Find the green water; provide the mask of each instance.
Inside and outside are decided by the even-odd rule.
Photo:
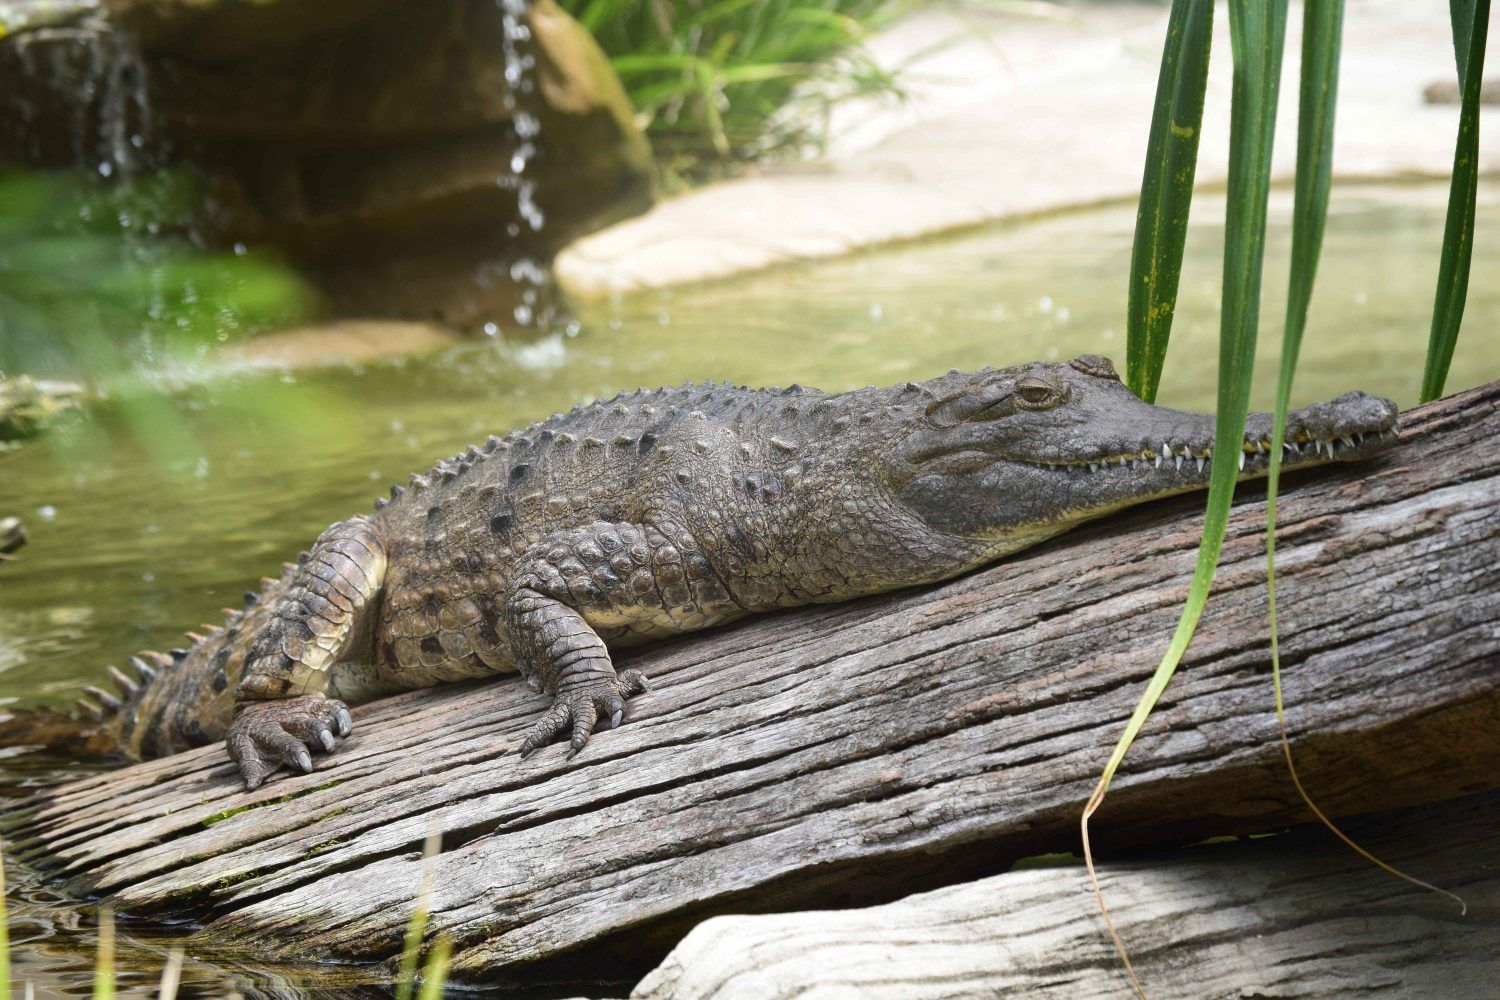
[[[61,703],[132,651],[181,645],[181,630],[209,622],[335,520],[367,508],[391,484],[484,437],[616,391],[709,377],[756,385],[798,382],[831,390],[930,376],[946,370],[1103,352],[1123,364],[1123,313],[1133,209],[1120,208],[1071,214],[821,263],[797,265],[720,284],[581,307],[566,330],[514,340],[477,343],[432,358],[287,374],[207,374],[192,362],[155,370],[136,388],[124,387],[39,445],[0,455],[0,512],[25,519],[32,543],[0,571],[0,697]],[[1359,388],[1414,404],[1427,336],[1446,188],[1427,186],[1338,188],[1293,405]],[[1200,199],[1161,402],[1211,410],[1215,378],[1221,199]],[[1500,377],[1500,259],[1490,235],[1500,231],[1500,201],[1492,195],[1480,204],[1476,255],[1462,340],[1452,368],[1450,391]],[[1276,198],[1257,406],[1269,406],[1283,309],[1287,202]],[[33,973],[86,993],[80,963],[26,946],[16,956]],[[41,907],[54,944],[67,949],[76,913],[33,895],[17,903]],[[212,990],[216,973],[199,969],[192,977]]]

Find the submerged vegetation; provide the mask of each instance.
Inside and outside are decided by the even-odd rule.
[[[900,97],[898,82],[863,47],[871,32],[890,22],[903,5],[895,0],[565,0],[561,3],[600,41],[627,91],[668,178],[694,179],[719,173],[737,163],[803,149],[819,141],[829,108],[852,96]]]
[[[432,946],[418,978],[417,969],[421,938],[427,923],[426,898],[426,875],[424,866],[424,884],[411,916],[396,992],[397,1000],[412,1000],[414,988],[420,983],[420,989],[416,991],[417,1000],[436,1000],[443,995],[451,953],[451,940],[441,935]],[[116,932],[113,912],[106,906],[98,909],[98,931],[91,994],[93,1000],[111,1000],[116,994]],[[0,1000],[11,1000],[13,994],[10,956],[9,915],[6,903],[6,880],[3,850],[0,850]],[[179,989],[185,953],[181,946],[171,948],[163,966],[157,995],[159,1000],[175,1000]],[[436,838],[429,837],[426,858],[435,850]],[[34,993],[28,982],[23,995],[29,997]]]

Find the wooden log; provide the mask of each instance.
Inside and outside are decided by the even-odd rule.
[[[193,950],[373,963],[371,977],[388,976],[424,869],[418,851],[430,828],[443,832],[442,851],[429,865],[434,934],[453,938],[456,975],[476,982],[629,980],[662,957],[693,924],[712,913],[865,905],[998,871],[1022,855],[1075,848],[1078,811],[1174,627],[1194,563],[1203,499],[1190,496],[1125,512],[947,586],[771,616],[631,656],[656,682],[621,729],[602,734],[573,762],[557,746],[522,761],[511,752],[547,701],[514,680],[398,696],[357,711],[357,733],[310,776],[284,777],[246,795],[216,746],[50,790],[18,808],[25,857],[78,893],[100,895],[125,914],[201,920]],[[1307,786],[1335,816],[1447,799],[1500,785],[1500,383],[1408,413],[1402,442],[1382,459],[1309,472],[1289,482],[1281,505],[1280,594],[1289,719]],[[1264,584],[1264,504],[1251,487],[1231,523],[1215,594],[1176,680],[1139,740],[1094,827],[1099,850],[1275,828],[1306,818],[1283,770],[1271,707]]]
[[[1500,796],[1490,794],[1349,825],[1361,842],[1465,899],[1466,915],[1449,899],[1414,888],[1364,861],[1316,825],[1268,839],[1206,845],[1111,866],[1101,874],[1101,885],[1142,982],[1151,996],[1215,998],[1341,998],[1378,995],[1437,1000],[1494,997],[1500,960],[1500,843],[1494,819]],[[866,909],[714,918],[698,925],[631,994],[632,1000],[774,1000],[803,996],[858,997],[864,1000],[935,1000],[958,997],[1023,997],[1040,1000],[1134,995],[1079,865],[1012,872]]]

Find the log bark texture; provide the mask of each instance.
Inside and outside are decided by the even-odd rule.
[[[1184,497],[1120,514],[943,587],[771,616],[632,655],[655,681],[621,729],[601,734],[572,762],[558,746],[521,760],[511,752],[547,702],[516,680],[398,696],[357,711],[355,735],[311,775],[277,778],[252,795],[241,791],[221,747],[207,748],[53,789],[14,810],[25,856],[77,892],[104,897],[124,914],[201,920],[194,948],[289,959],[313,956],[372,963],[371,976],[388,974],[423,874],[419,850],[428,830],[442,831],[442,851],[430,862],[430,931],[454,939],[456,976],[482,982],[624,980],[647,970],[700,919],[714,914],[866,905],[1004,870],[1018,856],[1077,847],[1077,814],[1178,619],[1200,538],[1202,497]],[[1500,382],[1410,412],[1399,445],[1377,461],[1319,469],[1288,480],[1280,506],[1279,593],[1290,727],[1306,785],[1334,816],[1439,801],[1500,786]],[[1213,599],[1175,681],[1144,731],[1093,826],[1098,851],[1270,829],[1306,819],[1282,764],[1271,706],[1265,591],[1263,494],[1248,486],[1232,520]]]
[[[1420,1000],[1475,1000],[1495,996],[1500,961],[1500,848],[1494,818],[1500,797],[1490,794],[1348,825],[1361,842],[1407,870],[1463,896],[1467,914],[1447,898],[1412,887],[1361,859],[1317,825],[1267,839],[1208,845],[1111,866],[1101,873],[1101,887],[1149,995],[1231,1000],[1389,996]],[[1126,974],[1112,946],[1081,865],[1010,872],[866,909],[713,918],[698,925],[632,993],[632,1000],[787,1000],[794,997],[857,997],[861,1000],[945,1000],[966,997],[1021,997],[1038,1000],[1133,996]]]

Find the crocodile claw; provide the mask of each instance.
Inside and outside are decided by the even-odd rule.
[[[638,670],[627,670],[617,676],[593,680],[558,692],[550,710],[529,731],[519,751],[523,757],[557,740],[560,736],[569,735],[569,760],[583,749],[601,719],[608,719],[610,728],[617,728],[623,720],[626,699],[648,689],[644,675]]]
[[[308,774],[314,769],[310,748],[329,753],[335,746],[335,736],[344,737],[352,730],[352,717],[343,703],[318,696],[306,696],[275,701],[251,702],[241,705],[226,737],[228,752],[238,765],[247,790],[255,791],[278,766]]]

